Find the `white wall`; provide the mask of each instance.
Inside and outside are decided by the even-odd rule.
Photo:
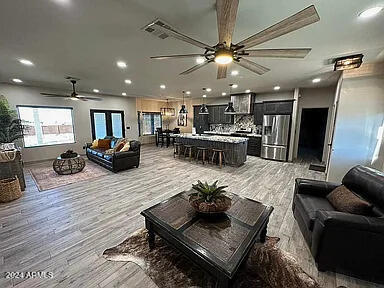
[[[23,159],[25,162],[36,161],[47,159],[53,159],[66,150],[71,149],[82,154],[84,153],[83,147],[84,143],[92,141],[91,131],[90,114],[90,109],[124,110],[125,127],[130,126],[129,130],[126,129],[126,137],[133,139],[138,139],[138,131],[136,107],[136,98],[108,96],[97,95],[105,99],[102,101],[89,101],[85,102],[79,101],[73,101],[57,98],[51,98],[43,97],[39,92],[61,92],[56,90],[41,88],[29,87],[5,84],[0,84],[0,95],[4,95],[12,106],[21,105],[51,106],[68,107],[73,107],[73,114],[75,138],[76,143],[70,144],[65,144],[23,149]]]
[[[300,94],[299,98],[297,118],[296,125],[296,131],[294,149],[294,153],[293,157],[297,159],[300,130],[301,118],[303,108],[329,108],[328,113],[327,124],[323,149],[323,154],[322,161],[326,162],[328,150],[329,127],[330,127],[333,105],[335,94],[336,86],[331,87],[309,88],[301,88],[299,94]]]
[[[336,182],[340,182],[342,178],[349,169],[358,164],[369,166],[380,170],[384,170],[384,145],[383,141],[378,140],[378,131],[380,126],[384,125],[384,83],[383,76],[368,77],[344,79],[341,86],[340,97],[336,119],[335,130],[328,172],[327,180]]]

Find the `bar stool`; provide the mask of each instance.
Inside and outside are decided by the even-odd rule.
[[[182,150],[183,146],[182,143],[174,143],[174,157],[175,159],[177,154],[180,159],[180,157],[181,153],[182,155]]]
[[[192,145],[184,145],[184,158],[188,156],[186,155],[189,155],[189,161],[193,160],[192,159],[192,151],[194,146]]]
[[[202,157],[202,162],[203,166],[205,163],[205,159],[206,155],[208,152],[208,148],[204,147],[197,147],[196,159],[196,163],[200,162],[199,161],[199,156],[201,151]],[[208,163],[209,161],[209,156],[208,158]]]
[[[212,160],[212,164],[213,164],[215,160],[215,156],[218,155],[218,160],[220,168],[222,168],[223,163],[225,166],[225,154],[224,150],[218,149],[212,149],[213,153]]]

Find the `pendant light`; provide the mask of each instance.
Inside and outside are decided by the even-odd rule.
[[[185,96],[185,91],[182,91],[183,95],[183,104],[181,106],[181,110],[180,108],[179,114],[187,114],[188,112],[185,106],[184,98]]]
[[[164,107],[160,108],[161,115],[164,116],[175,116],[175,108],[169,107],[169,103],[167,98],[166,102],[167,100],[166,105],[166,107]]]
[[[205,103],[204,102],[206,88],[203,88],[203,104],[201,106],[199,113],[201,115],[208,115],[209,113],[208,109]]]
[[[231,102],[228,102],[228,106],[225,108],[224,113],[224,114],[228,114],[231,115],[236,114],[236,112],[233,106],[233,102],[229,101]],[[230,90],[229,94],[231,98],[232,96],[231,97],[232,88],[233,84],[229,84],[229,92]]]

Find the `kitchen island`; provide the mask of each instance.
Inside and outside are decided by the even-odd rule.
[[[191,145],[195,147],[204,147],[210,149],[220,149],[225,151],[226,165],[235,166],[239,166],[243,165],[247,158],[247,149],[248,139],[244,137],[221,136],[217,135],[208,135],[180,134],[175,136],[175,141],[184,145]]]

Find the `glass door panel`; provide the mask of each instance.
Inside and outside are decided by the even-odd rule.
[[[103,139],[106,135],[107,137],[107,130],[106,113],[101,112],[100,112],[93,113],[94,124],[95,138],[96,139]]]
[[[111,113],[112,131],[112,135],[117,138],[122,138],[123,136],[123,124],[122,115],[119,111],[118,113]]]

